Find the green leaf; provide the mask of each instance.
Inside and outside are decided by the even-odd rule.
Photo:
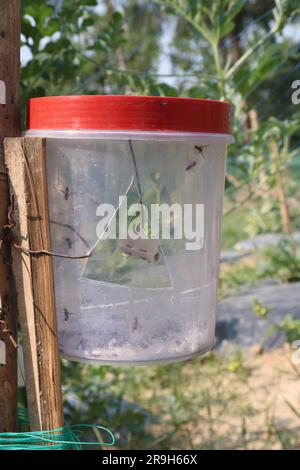
[[[94,18],[90,17],[88,17],[84,19],[82,23],[82,29],[85,30],[89,27],[94,25],[95,23],[95,22]]]

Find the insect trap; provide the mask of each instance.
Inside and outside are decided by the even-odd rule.
[[[216,296],[224,181],[224,170],[227,144],[231,142],[229,119],[229,104],[222,102],[194,99],[154,97],[100,96],[67,96],[30,99],[28,105],[27,136],[46,137],[46,157],[52,252],[63,256],[52,256],[53,262],[60,352],[71,359],[110,364],[137,364],[181,360],[209,350],[214,343]]]

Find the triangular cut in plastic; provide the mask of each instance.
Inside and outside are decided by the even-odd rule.
[[[107,237],[107,233],[104,233],[97,242],[91,254],[84,267],[81,278],[87,280],[111,283],[124,286],[131,287],[155,289],[173,287],[172,280],[163,250],[160,245],[159,240],[141,239],[133,240],[129,238],[125,239],[112,239]],[[128,207],[132,204],[140,204],[140,197],[134,183],[128,190],[126,203]],[[110,224],[115,224],[117,236],[119,233],[119,221],[118,214],[122,209],[122,204],[125,204],[125,197],[119,207],[115,212],[107,228],[108,233]],[[128,225],[133,221],[128,220]]]

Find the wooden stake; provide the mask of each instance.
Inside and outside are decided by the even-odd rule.
[[[7,223],[8,206],[9,204],[6,172],[4,164],[3,142],[4,136],[20,136],[19,109],[19,84],[20,40],[20,0],[1,0],[0,5],[0,235],[3,235],[3,228]],[[17,398],[17,350],[10,339],[8,334],[0,333],[0,341],[4,344],[5,364],[0,366],[0,432],[7,432],[16,431],[17,424],[16,420]],[[10,247],[8,243],[3,243],[0,252],[0,284],[1,314],[6,323],[5,329],[11,330],[12,338],[16,339],[16,321],[17,317],[16,306],[16,299],[10,263]]]
[[[57,332],[55,298],[52,260],[51,256],[43,255],[29,255],[28,251],[51,250],[46,171],[46,140],[39,138],[5,139],[5,158],[8,169],[12,195],[14,195],[15,207],[13,218],[17,224],[14,229],[16,244],[24,250],[13,249],[13,267],[17,284],[24,359],[26,387],[31,426],[31,430],[46,430],[58,428],[63,426],[63,418],[60,375],[60,362],[57,341]]]

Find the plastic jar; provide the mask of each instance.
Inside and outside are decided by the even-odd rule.
[[[232,140],[230,133],[229,105],[223,102],[183,98],[110,96],[69,96],[36,98],[28,101],[26,136],[46,137],[46,154],[52,249],[54,253],[65,254],[65,258],[53,257],[60,352],[69,358],[108,364],[137,364],[182,360],[209,350],[214,345],[216,299],[226,151],[227,146]],[[119,231],[126,215],[125,199],[128,208],[136,205],[141,207],[141,211],[127,217],[127,223],[133,222],[134,234],[141,229],[145,239],[133,240],[128,235],[121,237]],[[154,237],[152,227],[146,231],[145,219],[155,205],[167,232]],[[79,259],[71,258],[89,254],[89,258]],[[117,237],[110,237],[114,227]]]

